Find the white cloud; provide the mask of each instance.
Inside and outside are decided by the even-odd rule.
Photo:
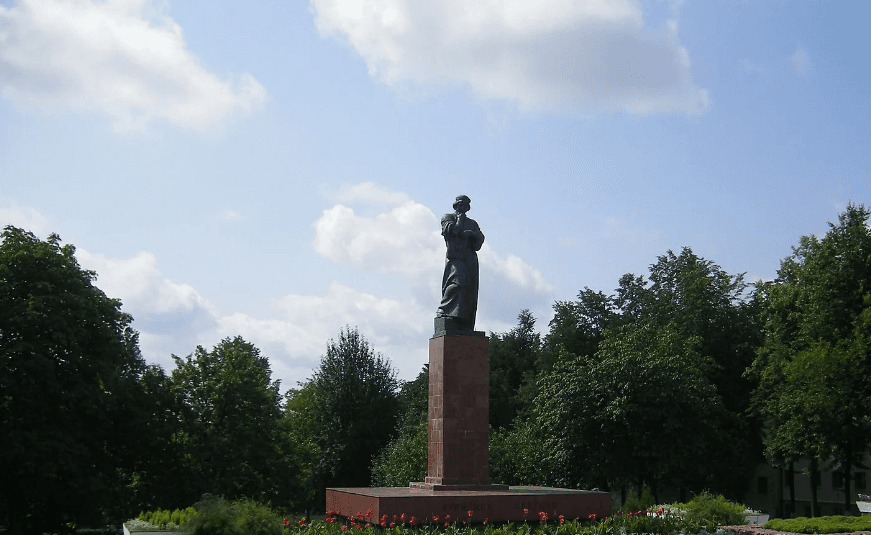
[[[150,315],[187,314],[198,309],[210,310],[210,306],[191,285],[172,282],[158,270],[156,259],[152,253],[141,252],[128,259],[116,259],[107,257],[101,254],[94,254],[82,249],[77,249],[77,256],[82,266],[98,273],[97,284],[108,296],[121,299],[126,308],[134,309],[141,314]]]
[[[378,273],[398,275],[410,284],[413,294],[431,303],[419,317],[415,314],[409,315],[413,320],[406,328],[418,325],[422,317],[427,328],[440,299],[440,289],[445,251],[444,241],[440,234],[439,219],[431,210],[400,193],[384,191],[370,184],[363,184],[347,190],[343,200],[367,203],[375,199],[383,203],[385,199],[394,199],[395,204],[387,206],[373,216],[361,216],[351,207],[339,204],[327,209],[315,223],[314,249],[320,255],[335,262]],[[550,300],[553,289],[541,272],[514,254],[501,255],[485,243],[479,254],[481,279],[481,303],[478,323],[482,325],[513,320],[521,309],[538,307]],[[324,318],[328,319],[336,314],[329,308]],[[307,310],[320,310],[320,305],[314,304]]]
[[[579,2],[575,0],[541,0],[533,2],[442,0],[375,0],[366,2],[346,0],[310,0],[321,35],[338,35],[346,38],[366,63],[371,75],[396,88],[444,83],[470,86],[479,96],[516,102],[521,108],[535,110],[567,107],[583,110],[623,110],[633,113],[677,112],[701,114],[709,107],[707,92],[691,82],[689,55],[676,38],[678,2],[671,2],[672,18],[664,28],[654,31],[644,26],[644,16],[637,2],[629,0]]]
[[[794,53],[790,58],[794,71],[801,76],[805,77],[809,75],[812,71],[813,66],[810,57],[804,48],[799,45]]]
[[[222,332],[237,333],[252,341],[269,356],[280,355],[282,364],[288,368],[307,369],[302,377],[296,374],[297,380],[309,377],[324,353],[327,341],[336,338],[344,326],[357,327],[376,350],[389,357],[405,378],[413,378],[419,369],[420,352],[431,333],[433,311],[411,299],[401,300],[378,297],[333,281],[324,295],[287,295],[274,300],[275,318],[261,319],[238,313],[220,318],[218,329]]]
[[[20,207],[11,201],[6,201],[4,206],[0,206],[0,230],[7,225],[11,225],[23,229],[43,238],[50,232],[48,219],[31,207]]]
[[[141,130],[151,118],[160,118],[180,127],[203,131],[217,125],[233,112],[246,111],[265,98],[266,91],[250,74],[243,74],[232,83],[219,80],[200,66],[187,48],[180,28],[170,17],[159,15],[147,19],[148,0],[20,0],[8,8],[0,7],[0,92],[11,100],[48,112],[71,109],[103,112],[113,118],[116,131]]]
[[[407,200],[373,217],[360,216],[350,207],[338,204],[324,211],[321,217],[314,223],[315,235],[313,246],[318,254],[333,261],[383,273],[394,273],[406,279],[417,279],[438,270],[441,240],[438,221],[431,210],[415,201]]]

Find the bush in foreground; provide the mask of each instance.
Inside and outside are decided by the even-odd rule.
[[[720,525],[744,524],[744,506],[727,501],[721,496],[702,493],[686,504],[663,505],[638,511],[617,512],[601,520],[594,515],[584,518],[571,519],[560,515],[551,518],[547,513],[524,510],[525,522],[493,523],[486,518],[476,517],[472,510],[460,518],[442,517],[418,518],[404,514],[390,518],[385,515],[378,522],[370,523],[363,521],[364,513],[349,513],[351,518],[345,518],[338,512],[328,512],[325,520],[314,521],[283,518],[268,506],[249,499],[230,501],[209,496],[195,505],[196,512],[182,529],[189,535],[621,535],[628,534],[715,533]]]
[[[716,526],[742,525],[746,523],[745,506],[737,503],[731,502],[721,495],[716,496],[707,491],[703,492],[695,496],[687,504],[674,504],[688,517],[695,517],[702,518]]]
[[[763,526],[766,529],[796,533],[818,534],[841,533],[847,533],[859,531],[871,531],[871,517],[867,516],[852,517],[848,516],[829,516],[825,517],[809,518],[804,517],[788,519],[772,519]]]
[[[191,535],[282,535],[284,526],[282,519],[271,507],[251,499],[245,498],[231,502],[222,498],[208,496],[194,506],[197,512],[189,521],[184,528],[185,532]]]

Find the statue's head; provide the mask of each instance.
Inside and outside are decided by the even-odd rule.
[[[460,210],[464,212],[470,210],[470,203],[471,201],[469,197],[465,195],[461,195],[456,197],[453,207],[456,210],[458,210],[460,206],[464,206],[465,210]]]

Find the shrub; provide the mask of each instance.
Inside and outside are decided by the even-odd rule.
[[[721,495],[715,496],[708,491],[705,491],[693,497],[691,501],[685,504],[676,504],[676,506],[683,510],[686,517],[699,517],[711,522],[716,526],[733,525],[741,525],[746,522],[745,507],[744,505],[731,502]]]
[[[640,495],[636,492],[634,493],[631,491],[627,493],[627,499],[621,506],[621,510],[626,513],[640,511],[646,511],[652,508],[655,502],[650,489],[645,485],[642,489]]]
[[[193,507],[189,507],[183,510],[177,509],[171,511],[159,509],[152,511],[140,513],[137,519],[146,523],[158,529],[167,529],[171,530],[185,525],[196,512]]]
[[[231,502],[224,499],[211,496],[206,496],[194,506],[197,512],[190,520],[185,527],[185,531],[191,535],[281,535],[284,527],[281,517],[267,505],[259,503],[254,500],[245,498]]]
[[[871,530],[871,517],[865,516],[856,517],[840,516],[810,518],[803,517],[788,519],[773,519],[766,523],[764,528],[795,533],[818,533],[822,534],[867,531]]]
[[[246,535],[237,521],[230,503],[224,499],[211,496],[204,496],[202,500],[194,506],[198,513],[190,519],[184,530],[191,535]]]

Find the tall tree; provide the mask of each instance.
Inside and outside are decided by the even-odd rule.
[[[529,310],[524,309],[518,316],[518,325],[507,333],[501,334],[490,333],[489,358],[489,421],[491,426],[495,428],[509,427],[518,414],[525,414],[534,396],[538,362],[541,352],[541,342],[539,334],[535,330],[535,319]]]
[[[118,469],[129,468],[134,430],[128,427],[130,414],[138,410],[131,402],[130,393],[135,390],[144,368],[129,315],[122,312],[120,301],[109,298],[92,283],[97,275],[78,266],[73,245],[63,245],[55,233],[44,242],[22,229],[6,226],[0,244],[0,444],[0,511],[12,533],[54,531],[68,522],[90,523],[100,520],[101,513],[115,497],[113,490],[119,488]]]
[[[727,425],[731,417],[706,374],[713,361],[697,353],[698,338],[684,339],[672,324],[662,327],[644,322],[630,324],[608,332],[594,357],[561,358],[551,373],[541,379],[535,406],[535,420],[543,429],[545,448],[553,468],[552,484],[573,487],[618,488],[645,483],[653,488],[665,483],[695,489],[718,488],[720,478],[731,466],[716,471],[723,443],[728,440]]]
[[[552,362],[562,349],[570,354],[578,356],[589,356],[595,354],[607,328],[617,327],[619,318],[614,297],[586,287],[579,293],[576,301],[557,301],[553,306],[554,316],[549,325],[550,330],[545,342],[547,350],[551,356],[549,360]]]
[[[287,504],[294,493],[293,485],[297,475],[287,438],[279,424],[282,411],[279,381],[272,381],[268,359],[252,344],[239,337],[224,339],[208,353],[201,345],[185,359],[174,356],[176,367],[172,374],[173,387],[181,397],[185,448],[190,462],[187,482],[195,500],[204,491],[229,498],[245,496],[281,504]]]
[[[776,280],[760,286],[765,337],[751,371],[761,382],[755,394],[756,406],[767,422],[766,451],[771,458],[783,466],[803,458],[815,465],[831,461],[847,475],[867,450],[871,437],[871,287],[871,230],[868,226],[869,208],[851,203],[823,237],[803,236],[791,255],[783,260]],[[846,480],[845,509],[850,505],[850,476]]]
[[[398,406],[396,373],[388,361],[374,351],[358,330],[346,327],[340,331],[338,340],[329,340],[326,353],[310,381],[313,395],[315,429],[314,439],[322,455],[315,469],[322,489],[328,486],[367,486],[370,480],[370,468],[374,457],[395,435]]]

